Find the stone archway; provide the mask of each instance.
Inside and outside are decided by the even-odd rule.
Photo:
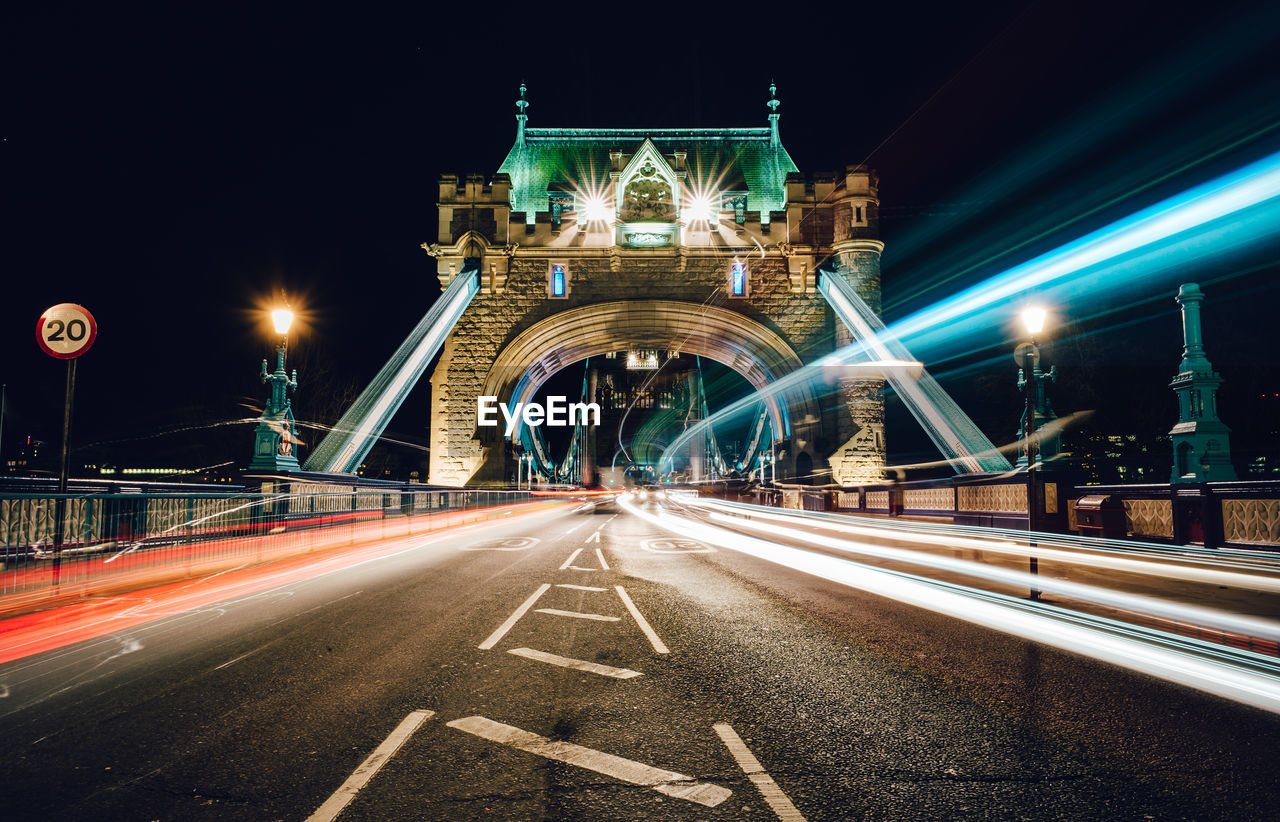
[[[495,482],[504,480],[506,439],[500,429],[476,428],[475,397],[489,395],[506,402],[527,401],[550,376],[571,363],[617,351],[640,349],[685,352],[719,362],[740,374],[757,390],[803,366],[803,361],[790,344],[776,332],[738,312],[716,306],[671,300],[625,300],[584,305],[558,312],[531,325],[503,346],[473,397],[451,396],[450,427],[433,426],[432,482],[461,485],[470,482]],[[790,437],[793,419],[799,426],[820,418],[819,405],[805,388],[781,402],[770,399],[770,415],[776,438]],[[463,457],[455,466],[437,460],[437,448],[444,449],[452,432],[454,455]],[[457,455],[458,434],[467,434],[469,447],[463,455]],[[461,425],[466,431],[450,431]]]

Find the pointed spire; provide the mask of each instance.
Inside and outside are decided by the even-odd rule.
[[[525,109],[530,105],[526,97],[527,87],[523,79],[519,88],[519,98],[516,102],[519,112],[516,117],[517,121],[517,144],[523,145],[525,141],[525,126],[527,119]]]
[[[780,103],[776,96],[777,87],[775,82],[772,78],[769,87],[770,99],[766,104],[771,113],[767,116],[770,122],[771,136],[771,144],[775,147],[780,146],[780,139],[778,123],[780,116],[776,111]]]

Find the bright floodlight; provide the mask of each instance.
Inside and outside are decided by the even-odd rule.
[[[1028,332],[1033,335],[1038,334],[1043,330],[1047,314],[1046,309],[1039,307],[1026,308],[1022,313],[1022,318],[1025,326]]]
[[[612,215],[610,210],[602,198],[593,197],[586,200],[583,209],[583,218],[584,222],[606,222],[610,221]]]
[[[276,309],[271,312],[271,316],[276,332],[283,335],[287,333],[294,318],[293,313],[287,309]]]
[[[686,223],[703,222],[710,222],[716,219],[718,214],[710,197],[699,197],[692,200],[686,208],[684,218]]]

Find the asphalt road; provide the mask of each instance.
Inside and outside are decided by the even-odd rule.
[[[627,514],[552,512],[480,528],[364,564],[191,611],[158,609],[144,625],[0,666],[0,817],[7,819],[165,820],[334,818],[348,820],[654,820],[1275,819],[1280,800],[1280,717],[888,600],[740,554],[687,541]]]

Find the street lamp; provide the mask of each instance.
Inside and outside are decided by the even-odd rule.
[[[287,471],[300,469],[296,454],[297,433],[288,393],[297,388],[296,368],[291,375],[286,372],[285,365],[288,333],[294,318],[293,312],[286,307],[273,310],[270,315],[274,329],[280,337],[276,350],[276,369],[269,373],[267,360],[263,359],[259,376],[261,381],[270,385],[270,394],[255,431],[255,445],[252,459],[249,466],[251,470]]]
[[[287,344],[287,335],[294,318],[293,312],[286,308],[272,310],[271,315],[272,322],[277,333],[281,335],[285,341],[283,344]]]
[[[1038,546],[1035,537],[1039,507],[1036,470],[1039,457],[1036,436],[1037,391],[1040,379],[1039,366],[1039,351],[1036,338],[1044,329],[1047,313],[1045,308],[1035,306],[1024,309],[1021,318],[1030,338],[1030,342],[1019,345],[1016,356],[1020,365],[1019,385],[1024,391],[1024,410],[1022,430],[1027,471],[1027,491],[1029,548],[1034,549]],[[1030,574],[1038,574],[1038,557],[1031,555],[1029,562]],[[1032,587],[1028,597],[1033,600],[1039,600],[1041,591]]]

